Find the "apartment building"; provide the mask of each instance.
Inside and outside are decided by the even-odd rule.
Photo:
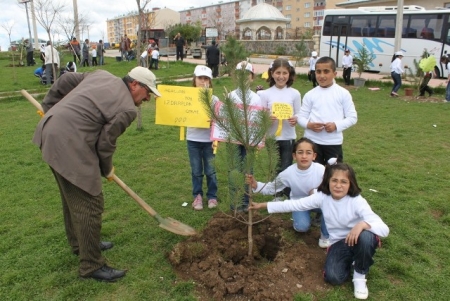
[[[107,20],[107,35],[109,43],[118,43],[125,34],[131,39],[137,39],[137,35],[139,20],[137,12],[133,12],[126,14]],[[143,16],[142,22],[143,26],[142,30],[147,31],[164,32],[169,26],[180,23],[180,13],[171,9],[166,8],[162,9],[154,8],[150,11],[147,11]]]

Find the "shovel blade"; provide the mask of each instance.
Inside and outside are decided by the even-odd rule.
[[[169,217],[167,218],[163,218],[161,217],[157,220],[160,222],[159,226],[164,229],[173,233],[184,236],[192,236],[197,234],[197,233],[194,228],[191,227],[176,220]]]

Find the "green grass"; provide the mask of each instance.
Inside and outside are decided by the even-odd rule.
[[[165,256],[175,244],[185,239],[157,227],[157,222],[146,213],[114,183],[104,182],[105,208],[103,218],[102,239],[115,242],[115,248],[103,253],[113,267],[130,269],[127,276],[113,285],[77,278],[77,257],[71,254],[65,238],[58,190],[49,168],[42,160],[39,149],[30,142],[39,117],[34,109],[25,99],[8,92],[23,89],[46,91],[32,74],[33,67],[16,67],[18,82],[13,84],[10,67],[3,67],[0,75],[2,96],[0,103],[3,115],[0,122],[0,198],[2,205],[0,212],[0,300],[196,300],[193,282],[178,280]],[[369,277],[370,300],[447,300],[450,293],[448,282],[450,274],[449,260],[450,190],[450,165],[447,160],[449,152],[450,105],[446,104],[407,102],[389,97],[390,85],[375,83],[365,84],[382,87],[380,91],[361,89],[352,91],[359,118],[357,125],[345,131],[344,152],[346,161],[355,168],[363,194],[374,209],[390,227],[390,236],[383,240],[383,248],[378,250]],[[144,130],[138,131],[134,123],[120,138],[114,160],[117,175],[160,214],[165,217],[169,216],[201,230],[215,211],[207,210],[195,213],[189,206],[181,207],[182,202],[191,203],[191,179],[185,141],[179,141],[179,128],[154,125],[155,105],[153,101],[142,106]],[[353,298],[351,283],[323,295],[306,294],[297,296],[295,300],[348,300]],[[169,67],[154,72],[160,81],[173,81],[177,75],[193,74],[194,65],[170,62]],[[123,76],[135,63],[118,62],[108,57],[104,68],[117,75]],[[233,89],[231,79],[221,78],[214,81],[214,94],[221,97],[225,86]],[[293,84],[303,95],[311,86],[303,75]],[[219,172],[219,198],[226,192],[226,174]],[[219,208],[226,210],[227,204],[221,203]],[[266,84],[259,78],[254,84]],[[8,60],[0,58],[0,65]],[[189,81],[178,84],[190,85]],[[88,71],[96,68],[81,68]],[[297,129],[300,137],[303,130]]]

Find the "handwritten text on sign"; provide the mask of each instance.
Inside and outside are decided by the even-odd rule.
[[[210,139],[216,141],[228,142],[229,135],[226,130],[222,128],[215,122],[213,122]],[[248,106],[250,120],[248,126],[258,126],[253,121],[258,111],[266,110],[260,106]],[[215,103],[215,109],[219,116],[221,115],[220,113],[223,108],[224,104],[219,101]],[[264,144],[264,141],[261,141],[258,146],[263,148]],[[240,142],[236,141],[230,141],[231,143],[240,144]],[[236,106],[242,108],[242,105],[238,104]],[[253,136],[249,138],[253,140]],[[241,120],[244,120],[243,116]],[[242,113],[243,115],[243,110]]]
[[[276,119],[287,119],[291,118],[293,114],[293,110],[292,106],[286,103],[273,103],[272,106],[272,115],[276,117],[278,118]]]
[[[156,98],[156,111],[155,124],[184,127],[210,128],[209,118],[200,100],[202,88],[176,86],[162,85],[158,85],[158,90],[163,96]],[[212,95],[211,89],[209,94]]]

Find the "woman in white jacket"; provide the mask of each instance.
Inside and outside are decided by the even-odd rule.
[[[391,72],[391,76],[394,82],[394,86],[393,87],[390,95],[394,97],[398,97],[398,93],[397,92],[400,88],[402,84],[402,81],[401,76],[404,71],[401,64],[401,60],[403,57],[403,53],[402,51],[399,51],[395,52],[394,57],[392,61],[390,66]]]

